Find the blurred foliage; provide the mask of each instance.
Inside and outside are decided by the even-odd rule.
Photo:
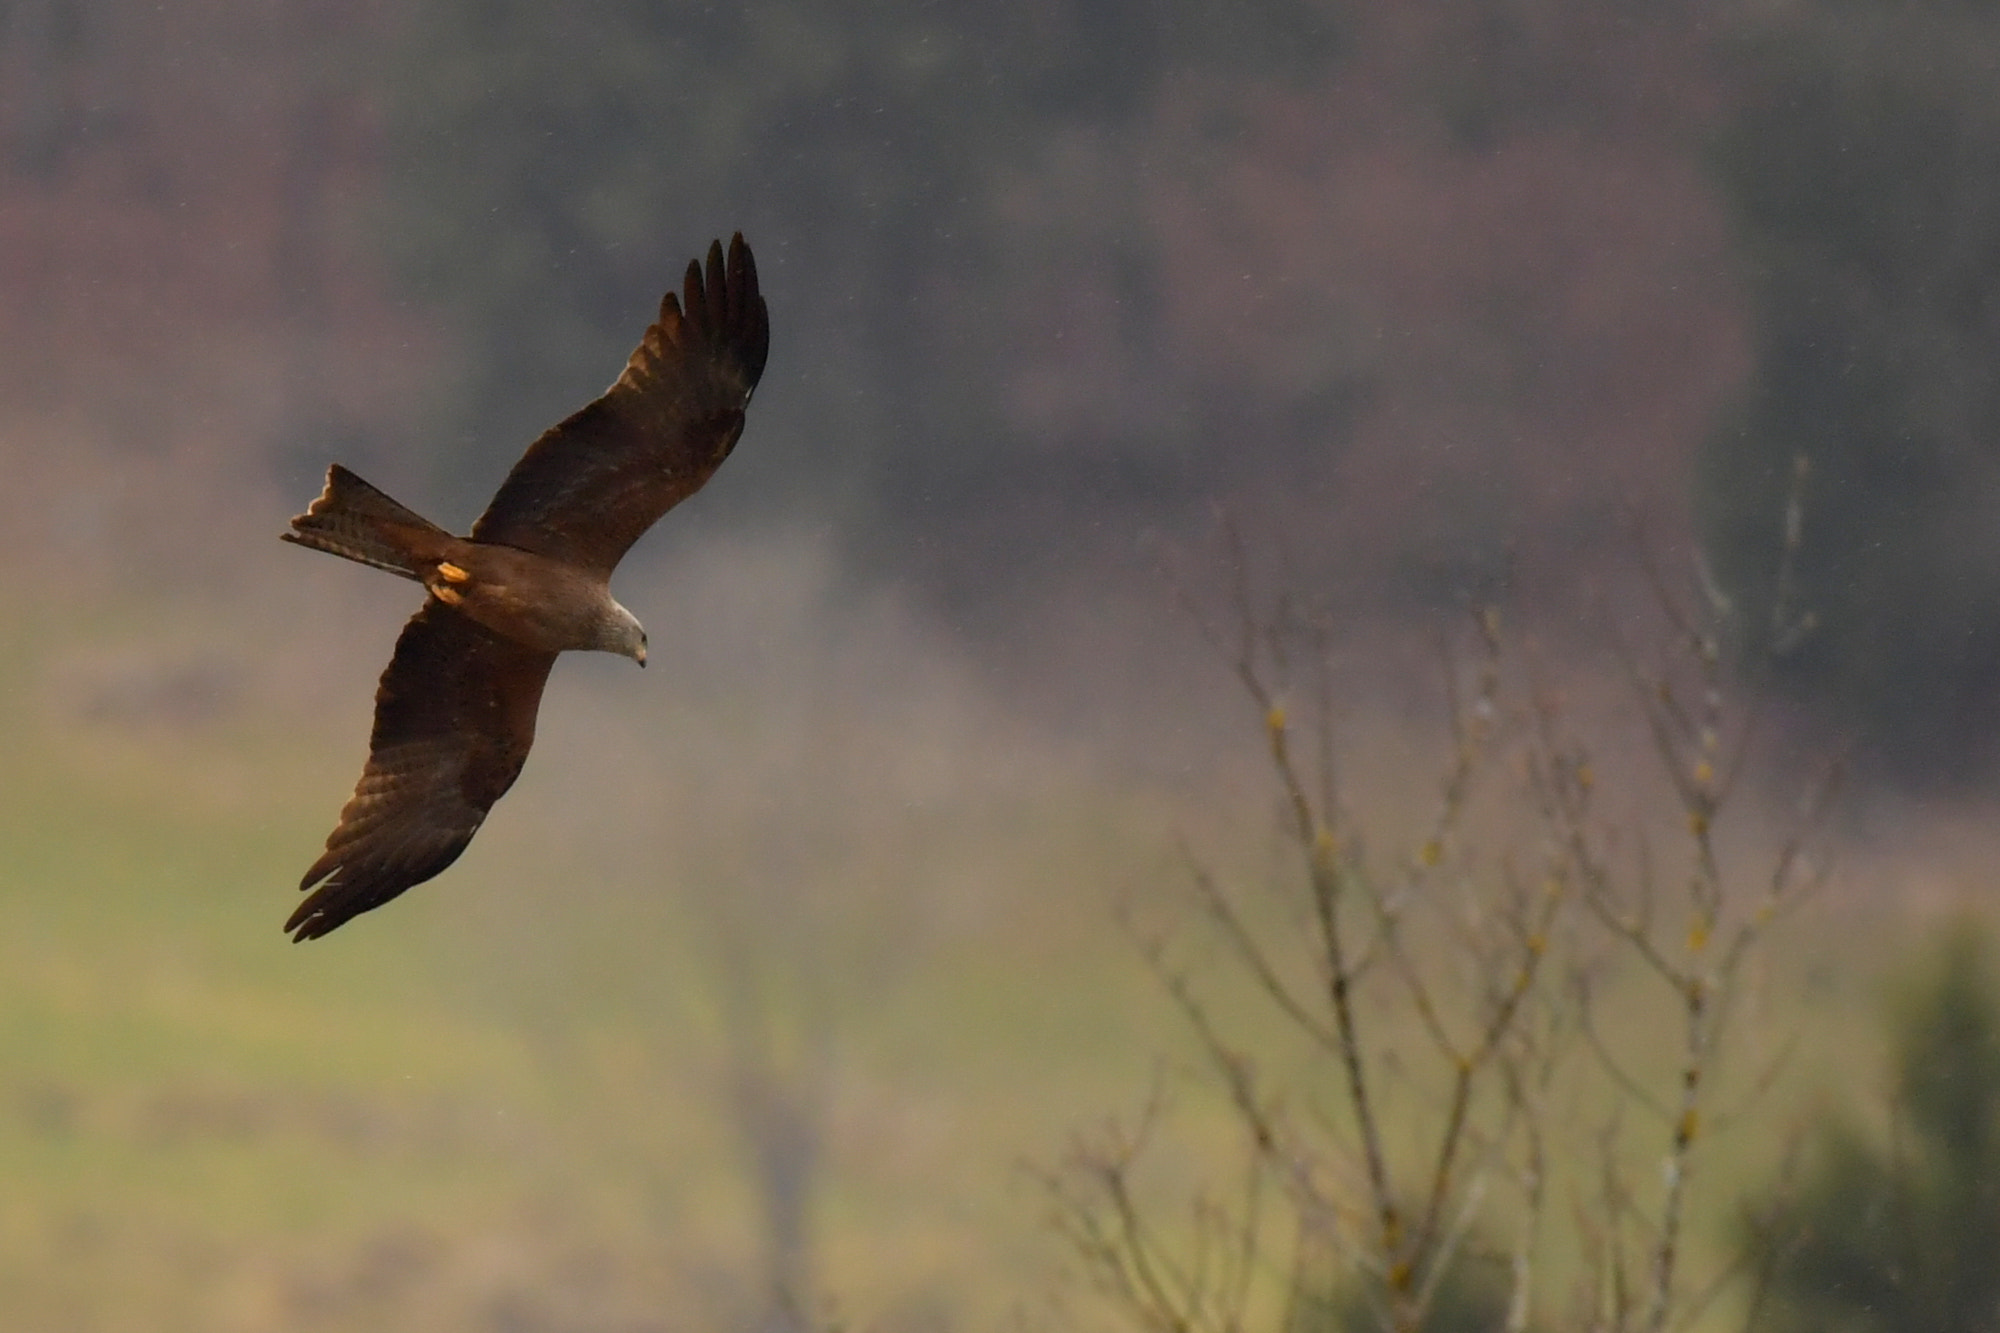
[[[1778,1212],[1783,1224],[1762,1238],[1787,1327],[1867,1333],[1922,1329],[1935,1333],[1972,1333],[1993,1328],[2000,1313],[2000,1272],[1991,1261],[2000,1248],[2000,1023],[1988,946],[1969,924],[1951,933],[1939,951],[1934,971],[1907,997],[1896,1016],[1894,1124],[1888,1144],[1840,1119],[1823,1126],[1823,1153],[1815,1171]]]
[[[1722,582],[1764,608],[1773,601],[1778,535],[1770,525],[1796,454],[1812,461],[1795,598],[1823,627],[1776,667],[1782,686],[1828,703],[1906,767],[1974,769],[1991,762],[2000,706],[2000,318],[2000,102],[1993,97],[1993,71],[2000,58],[2000,7],[1986,3],[1883,5],[1827,0],[1792,10],[1737,49],[1735,111],[1713,144],[1712,167],[1734,210],[1755,319],[1755,376],[1739,409],[1708,441],[1698,488],[1708,547]]]
[[[993,496],[1025,442],[1011,435],[996,399],[1010,328],[999,312],[1024,288],[1021,264],[1039,262],[997,199],[1006,172],[1031,168],[1066,129],[1122,133],[1170,70],[1191,66],[1305,73],[1334,58],[1336,28],[1325,7],[1307,0],[1268,0],[1222,12],[1193,0],[1160,5],[1066,1],[1003,7],[894,0],[852,6],[776,0],[730,5],[603,0],[579,8],[525,0],[456,0],[423,7],[399,30],[390,67],[391,205],[385,227],[410,287],[439,306],[459,336],[466,366],[452,416],[460,442],[440,462],[473,493],[489,485],[532,435],[607,381],[692,248],[740,227],[756,246],[775,320],[770,379],[785,381],[797,428],[766,431],[748,467],[777,502],[810,494],[816,509],[879,499],[898,534],[919,512],[947,528]],[[1089,236],[1059,238],[1101,252],[1142,304],[1152,257],[1108,196]]]
[[[76,104],[74,71],[85,53],[91,35],[84,21],[84,6],[74,0],[17,0],[0,6],[0,48],[12,48],[15,57],[8,72],[19,82],[11,97],[10,115],[0,122],[0,170],[43,181],[59,173],[91,126],[90,108]]]
[[[1510,1281],[1505,1261],[1475,1248],[1472,1252],[1461,1251],[1442,1276],[1426,1310],[1421,1327],[1424,1333],[1485,1333],[1506,1328],[1510,1312]],[[1281,1333],[1376,1333],[1385,1326],[1383,1316],[1372,1296],[1348,1283],[1336,1287],[1329,1296],[1314,1298],[1308,1291],[1294,1291]]]

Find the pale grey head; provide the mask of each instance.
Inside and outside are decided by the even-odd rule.
[[[633,614],[614,599],[607,597],[605,610],[595,627],[596,635],[591,648],[630,657],[644,668],[647,660],[647,638],[644,628]]]

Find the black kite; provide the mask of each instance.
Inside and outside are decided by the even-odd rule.
[[[330,469],[324,491],[282,537],[419,581],[430,594],[402,631],[378,688],[368,761],[323,854],[304,875],[300,890],[314,890],[285,923],[296,940],[314,939],[443,871],[465,850],[493,804],[517,779],[533,740],[539,700],[555,658],[563,650],[601,650],[646,661],[646,638],[640,623],[609,594],[608,579],[626,550],[667,510],[699,489],[733,449],[766,359],[769,327],[751,253],[739,233],[726,254],[712,243],[705,268],[690,262],[680,302],[671,292],[621,375],[605,394],[542,435],[521,457],[465,540],[425,520],[338,465]]]

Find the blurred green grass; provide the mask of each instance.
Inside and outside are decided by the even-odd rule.
[[[32,1329],[402,1329],[708,1326],[750,1322],[765,1303],[762,1223],[729,1093],[751,1031],[769,1068],[819,1096],[822,1146],[811,1202],[815,1287],[866,1328],[986,1327],[1060,1289],[1064,1256],[1018,1163],[1056,1158],[1073,1129],[1136,1110],[1164,1066],[1179,1109],[1152,1179],[1163,1210],[1230,1176],[1238,1150],[1225,1109],[1199,1090],[1185,1034],[1113,922],[1113,896],[1172,897],[1184,882],[1177,830],[1255,878],[1271,861],[1265,796],[1227,772],[1170,790],[1118,775],[1027,729],[887,617],[839,631],[806,595],[780,599],[646,676],[565,662],[529,770],[458,867],[325,941],[293,947],[277,929],[361,759],[369,688],[401,606],[387,594],[304,627],[273,625],[236,603],[15,604],[0,657],[0,726],[12,740],[0,802],[0,1308]],[[1875,1053],[1871,981],[1908,925],[1886,894],[1820,907],[1776,942],[1755,1023],[1769,1052],[1795,1031],[1803,1041],[1785,1082],[1713,1146],[1693,1247],[1711,1265],[1740,1191],[1767,1179],[1814,1089],[1868,1089]],[[1382,724],[1373,755],[1390,790],[1423,792],[1427,749],[1407,724]],[[1197,950],[1221,1013],[1288,1063],[1304,1056]],[[1636,1051],[1662,1049],[1661,1011],[1635,991],[1612,997],[1611,1039]],[[213,703],[129,682],[236,669]],[[724,622],[699,590],[654,620]],[[1417,1039],[1408,1015],[1379,1018],[1382,1047]]]
[[[656,696],[634,722],[588,666],[559,681],[530,774],[454,871],[326,941],[294,947],[277,927],[359,764],[376,647],[356,650],[328,689],[356,694],[323,715],[253,681],[214,709],[97,704],[74,664],[113,661],[141,673],[194,634],[179,609],[15,605],[0,662],[0,725],[13,740],[0,791],[0,1156],[0,1306],[32,1328],[485,1328],[497,1300],[564,1321],[626,1311],[736,1319],[763,1306],[760,1226],[725,1092],[734,1056],[729,996],[749,991],[780,1067],[796,1062],[807,1027],[826,1027],[825,1156],[813,1203],[818,1285],[869,1312],[1003,1309],[1011,1286],[1036,1284],[1035,1206],[1015,1188],[1014,1161],[1056,1142],[1070,1119],[1118,1102],[1146,1059],[1125,1028],[1143,1001],[1102,905],[1143,805],[1061,775],[962,790],[919,773],[943,794],[921,810],[825,790],[827,809],[717,816],[714,803],[755,804],[704,765],[783,752],[793,720]],[[880,717],[816,739],[835,768],[881,760]],[[212,659],[267,651],[227,608],[192,609],[219,637]],[[834,779],[812,762],[790,790],[798,798]],[[739,734],[733,742],[690,734],[698,714]],[[648,818],[644,806],[663,791],[687,806]],[[674,750],[665,776],[634,751]],[[605,746],[630,780],[607,787]]]

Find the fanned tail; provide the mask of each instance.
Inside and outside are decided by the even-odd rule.
[[[354,560],[421,582],[425,570],[445,555],[453,536],[391,498],[337,463],[329,469],[325,488],[305,513],[291,520],[291,530],[280,535],[285,540]]]

